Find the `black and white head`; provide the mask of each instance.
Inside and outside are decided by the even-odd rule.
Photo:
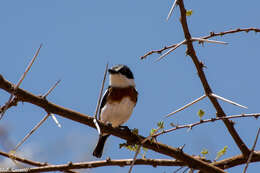
[[[133,74],[129,68],[125,65],[118,65],[114,66],[108,70],[109,74],[110,84],[110,86],[115,87],[128,87],[130,86],[135,87],[134,77]]]

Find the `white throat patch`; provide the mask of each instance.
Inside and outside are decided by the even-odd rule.
[[[110,81],[110,86],[117,87],[127,87],[131,86],[135,87],[135,84],[134,79],[129,79],[123,75],[121,74],[111,74],[109,75]]]

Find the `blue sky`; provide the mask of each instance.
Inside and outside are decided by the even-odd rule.
[[[117,64],[126,64],[131,68],[135,76],[139,97],[138,103],[131,118],[126,124],[131,128],[138,128],[140,133],[145,136],[149,134],[151,128],[155,128],[158,121],[164,120],[168,129],[170,121],[180,125],[198,121],[197,110],[202,109],[206,112],[204,118],[215,117],[215,111],[207,99],[167,119],[162,118],[168,113],[199,97],[203,94],[203,89],[191,59],[185,55],[185,45],[179,48],[160,62],[153,62],[159,55],[153,55],[144,60],[138,58],[150,50],[158,49],[171,44],[178,43],[184,39],[179,19],[179,13],[178,9],[174,11],[170,21],[165,20],[171,5],[173,1],[136,1],[121,1],[117,0],[109,1],[61,1],[57,0],[47,1],[35,1],[0,1],[0,9],[1,37],[0,42],[1,52],[0,73],[11,82],[17,82],[40,44],[44,43],[39,56],[21,87],[35,94],[44,94],[57,80],[61,79],[61,83],[48,97],[49,101],[80,112],[90,115],[94,113],[105,66],[108,61],[110,66]],[[199,59],[204,62],[207,67],[205,71],[210,85],[215,93],[249,107],[247,110],[219,101],[228,115],[247,113],[259,113],[259,52],[260,34],[251,33],[241,33],[213,38],[217,40],[228,42],[228,45],[204,44],[204,46],[194,43]],[[35,160],[57,164],[72,161],[85,161],[96,160],[91,155],[97,139],[97,132],[93,129],[57,116],[62,125],[61,129],[56,126],[52,119],[48,119],[40,128],[19,150],[27,157]],[[218,2],[185,0],[186,9],[193,9],[193,14],[188,19],[191,34],[195,37],[208,35],[210,31],[219,32],[238,28],[253,27],[260,28],[259,15],[260,0],[253,0],[249,2],[231,0]],[[176,131],[158,138],[160,142],[176,147],[186,144],[184,151],[192,155],[198,155],[203,148],[207,148],[210,153],[207,158],[214,159],[218,151],[227,145],[229,150],[223,158],[227,158],[240,153],[222,122],[203,124],[189,132],[182,130]],[[6,128],[11,142],[16,145],[30,129],[42,119],[45,114],[43,110],[27,103],[21,103],[16,107],[8,110],[0,125]],[[237,130],[247,145],[251,148],[260,122],[252,118],[245,118],[240,120],[235,120]],[[118,145],[125,141],[111,136],[106,145],[103,158],[109,157],[113,159],[132,158],[135,154],[124,149],[119,150]],[[172,172],[176,168],[136,166],[133,171],[140,172],[147,170],[153,172]],[[5,91],[0,91],[0,104],[5,103],[9,96]],[[146,154],[148,158],[167,158],[150,151]],[[249,165],[248,173],[260,169],[259,163]],[[125,172],[129,168],[111,167],[110,172]],[[109,168],[96,168],[88,172],[104,172]],[[243,166],[230,169],[229,172],[241,172]],[[260,150],[259,143],[255,149]]]

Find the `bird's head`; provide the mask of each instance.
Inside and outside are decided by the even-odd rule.
[[[117,65],[112,67],[108,70],[109,74],[110,86],[115,87],[128,87],[130,86],[135,87],[134,77],[133,74],[129,68],[125,65]]]

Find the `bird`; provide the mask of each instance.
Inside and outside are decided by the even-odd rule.
[[[108,69],[109,75],[109,85],[102,98],[99,110],[98,118],[101,122],[112,125],[112,127],[118,127],[125,123],[130,117],[137,102],[138,97],[138,93],[135,87],[134,75],[133,74],[129,67],[125,65],[120,64],[112,67]],[[100,158],[102,157],[103,149],[106,141],[110,134],[106,133],[99,134],[98,142],[93,152],[93,156]]]

